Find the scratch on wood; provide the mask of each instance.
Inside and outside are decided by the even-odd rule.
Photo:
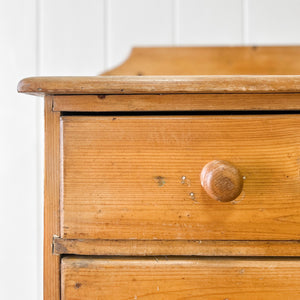
[[[159,186],[161,187],[165,185],[166,182],[164,177],[160,176],[155,176],[154,178],[158,185]]]
[[[182,185],[186,184],[189,188],[190,186],[190,181],[187,177],[183,175],[181,178],[181,183]]]
[[[189,197],[190,195],[191,200],[197,203],[199,203],[196,199],[194,192],[190,192]]]
[[[79,289],[80,288],[82,284],[77,282],[76,283],[74,287],[75,289]]]

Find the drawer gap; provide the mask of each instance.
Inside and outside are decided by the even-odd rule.
[[[231,115],[278,115],[285,114],[283,115],[290,114],[300,114],[300,110],[292,110],[288,111],[284,110],[252,111],[203,111],[197,111],[151,111],[143,112],[145,111],[127,112],[120,111],[108,112],[72,112],[62,111],[61,114],[63,116],[116,116],[114,115],[123,116],[202,116],[226,115],[230,116]]]

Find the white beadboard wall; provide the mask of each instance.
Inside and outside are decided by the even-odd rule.
[[[43,106],[41,98],[16,94],[16,83],[23,77],[41,75],[95,75],[124,61],[134,45],[154,46],[163,45],[241,45],[300,44],[300,0],[97,0],[0,0],[0,84],[1,90],[0,117],[0,234],[1,238],[0,257],[0,299],[13,300],[17,299],[30,300],[42,299],[42,269],[43,195]]]

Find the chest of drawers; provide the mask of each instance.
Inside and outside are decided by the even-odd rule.
[[[236,47],[232,48],[156,48],[135,49],[131,57],[121,66],[101,76],[87,77],[44,77],[26,78],[19,83],[19,92],[45,96],[45,103],[44,296],[45,300],[113,299],[300,299],[300,156],[300,65],[299,61],[300,47],[273,47],[251,48]]]

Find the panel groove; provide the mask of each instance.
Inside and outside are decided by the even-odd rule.
[[[242,0],[242,26],[243,28],[242,33],[243,39],[242,37],[243,45],[249,45],[249,5],[248,0]]]

